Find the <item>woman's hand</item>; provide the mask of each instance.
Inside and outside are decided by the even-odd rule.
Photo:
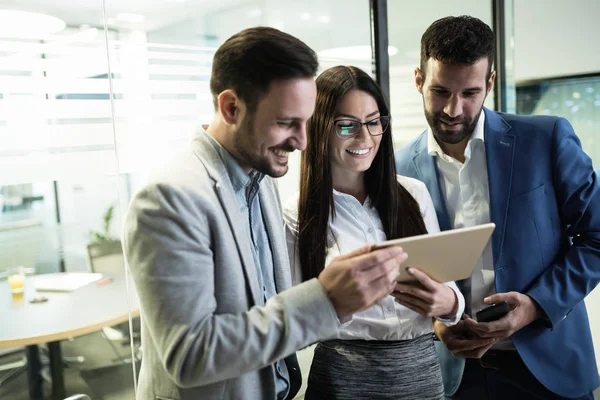
[[[458,306],[458,300],[454,291],[449,286],[435,281],[428,276],[423,272],[415,268],[408,268],[408,272],[418,281],[409,283],[396,283],[395,288],[391,295],[395,298],[398,303],[414,311],[423,316],[447,319],[451,318],[456,314]]]

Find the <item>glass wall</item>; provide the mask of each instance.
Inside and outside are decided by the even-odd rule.
[[[446,1],[426,0],[409,6],[404,2],[388,1],[388,19],[390,66],[390,100],[393,123],[394,140],[396,147],[400,147],[414,139],[428,127],[424,116],[423,109],[422,97],[415,87],[414,70],[420,63],[420,43],[421,37],[429,25],[439,18],[451,15],[470,15],[478,18],[492,26],[492,2],[469,0],[465,1],[457,0]],[[494,110],[494,96],[491,92],[484,105]]]
[[[155,0],[142,2],[130,0],[53,1],[0,1],[0,318],[8,323],[0,324],[0,398],[25,399],[37,390],[46,398],[61,399],[74,393],[88,393],[92,398],[133,399],[140,349],[137,295],[124,264],[120,242],[124,214],[132,194],[140,187],[153,167],[187,145],[197,126],[211,120],[213,108],[208,86],[212,57],[217,47],[232,34],[244,28],[259,25],[273,26],[299,37],[320,54],[321,70],[336,64],[353,64],[369,72],[372,67],[368,0],[293,1],[289,0]],[[294,156],[288,175],[280,180],[281,197],[285,200],[297,190],[299,155]],[[11,293],[10,284],[24,273],[24,293]],[[306,379],[311,356],[310,349],[299,354]],[[42,379],[32,389],[26,371],[37,370]],[[66,366],[58,371],[55,364]]]
[[[107,45],[118,40],[119,28],[104,29],[101,0],[85,6],[71,1],[53,2],[21,1],[0,3],[0,167],[0,313],[3,323],[0,328],[0,398],[64,398],[67,394],[86,393],[99,398],[113,390],[127,393],[132,398],[134,388],[132,362],[139,347],[138,328],[132,338],[129,331],[129,316],[138,316],[137,303],[129,301],[126,289],[128,282],[119,240],[122,213],[130,193],[129,175],[120,173],[117,161],[111,102]],[[15,282],[24,273],[23,292],[12,290]],[[40,378],[28,382],[26,369]],[[115,385],[105,384],[99,376],[115,380]]]

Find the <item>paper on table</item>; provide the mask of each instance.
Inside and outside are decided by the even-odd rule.
[[[97,281],[101,279],[103,275],[100,273],[68,273],[58,273],[37,275],[33,277],[35,289],[39,291],[48,291],[69,292],[80,288],[84,286]]]

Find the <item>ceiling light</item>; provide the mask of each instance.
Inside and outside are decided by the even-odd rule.
[[[300,16],[301,20],[302,20],[306,21],[311,19],[311,14],[307,12],[302,12]]]
[[[58,18],[44,14],[29,12],[14,10],[0,10],[0,37],[38,38],[61,31],[65,28],[65,22]]]
[[[129,13],[120,13],[115,16],[118,21],[130,23],[139,23],[143,22],[145,19],[144,15]]]
[[[250,10],[247,15],[248,15],[249,18],[254,18],[258,17],[262,15],[262,10],[257,8],[257,9]]]
[[[329,23],[330,21],[330,17],[326,15],[323,15],[318,17],[318,21],[324,23]]]
[[[323,50],[318,52],[318,57],[328,58],[348,60],[371,60],[372,56],[372,51],[371,46],[366,45],[362,46],[351,46],[334,48]],[[398,51],[396,47],[392,46],[388,46],[388,55],[391,56],[396,55]]]
[[[93,28],[81,29],[80,27],[80,31],[70,36],[64,36],[64,40],[68,41],[79,42],[90,42],[96,39],[98,35],[98,28]]]

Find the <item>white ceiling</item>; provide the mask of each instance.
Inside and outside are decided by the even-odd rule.
[[[337,47],[370,45],[369,1],[364,0],[58,0],[0,0],[0,8],[21,10],[42,13],[58,17],[71,27],[86,25],[100,28],[104,25],[102,4],[106,3],[108,27],[118,30],[139,30],[153,33],[152,41],[164,41],[175,44],[189,44],[206,34],[215,36],[217,44],[238,30],[255,25],[266,25],[278,27],[302,39],[317,51]],[[421,0],[418,5],[400,0],[389,0],[388,5],[389,20],[388,25],[390,45],[398,49],[397,54],[391,58],[391,65],[415,66],[418,61],[421,33],[436,19],[448,15],[471,14],[491,24],[491,2],[476,0]],[[139,23],[122,22],[115,18],[120,12],[144,15],[144,21]]]
[[[106,10],[109,26],[118,29],[138,29],[146,31],[151,31],[177,22],[189,18],[196,13],[205,14],[226,8],[230,8],[245,2],[242,0],[111,0],[0,0],[0,9],[12,9],[46,14],[60,18],[68,25],[73,26],[87,25],[99,27],[103,27],[103,3],[106,3]],[[145,20],[140,23],[129,23],[115,20],[118,13],[131,13],[143,15]]]

